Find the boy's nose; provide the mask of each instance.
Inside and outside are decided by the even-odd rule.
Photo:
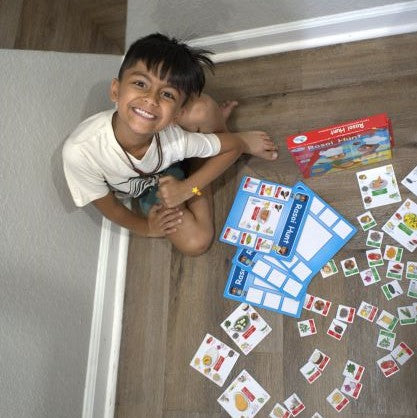
[[[145,101],[154,106],[158,106],[159,104],[159,95],[158,93],[153,91],[148,91],[145,97]]]

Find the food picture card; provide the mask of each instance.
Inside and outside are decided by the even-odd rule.
[[[284,401],[284,404],[291,413],[293,417],[295,417],[299,415],[305,408],[305,406],[301,399],[300,399],[296,393],[294,393]]]
[[[222,328],[242,351],[246,355],[250,353],[271,331],[271,328],[258,313],[253,307],[245,303],[241,303],[221,324]]]
[[[383,265],[384,263],[381,251],[380,249],[372,249],[366,251],[366,256],[368,264],[370,267],[374,267]]]
[[[356,173],[359,186],[363,203],[365,209],[368,209],[385,205],[401,201],[401,198],[397,182],[392,164],[383,166],[363,171],[361,171]]]
[[[190,364],[189,365],[221,387],[224,383],[229,375],[239,356],[239,354],[228,346],[209,334],[206,334],[199,348],[195,354]]]
[[[272,252],[277,259],[291,259],[302,231],[311,202],[311,197],[300,181],[292,188],[279,184],[246,176],[242,180],[230,211],[220,236],[220,241],[268,254]]]
[[[310,384],[312,383],[320,377],[322,373],[321,372],[319,368],[315,364],[311,362],[307,362],[300,370],[301,373],[304,377]]]
[[[292,416],[290,412],[282,405],[280,403],[276,403],[273,408],[269,415],[270,418],[289,418]]]
[[[315,349],[308,361],[312,363],[317,366],[320,371],[323,371],[329,363],[330,361],[330,357],[319,350]]]
[[[359,382],[354,381],[348,378],[345,378],[342,385],[341,390],[343,393],[357,400],[359,396],[362,389],[363,385]]]
[[[317,331],[314,319],[307,319],[309,320],[305,320],[297,322],[297,325],[299,333],[301,337],[309,336],[317,333]]]
[[[331,258],[320,270],[320,272],[323,278],[326,278],[334,275],[334,274],[338,273],[338,269],[334,260],[332,259]]]
[[[223,297],[240,302],[245,303],[289,316],[298,318],[300,317],[305,297],[304,293],[295,298],[289,297],[280,292],[272,285],[238,266],[232,264],[225,287]]]
[[[399,262],[393,261],[389,261],[388,264],[387,268],[386,277],[392,279],[401,280],[404,268],[404,264]]]
[[[403,294],[403,291],[398,281],[394,280],[390,282],[381,286],[381,289],[383,293],[387,300],[390,300]]]
[[[369,211],[368,211],[357,217],[359,223],[363,230],[365,231],[369,230],[377,225],[377,223],[374,218],[371,212]]]
[[[372,323],[375,318],[378,311],[378,308],[364,301],[362,301],[358,309],[356,315]]]
[[[407,296],[413,298],[417,298],[417,280],[410,280],[410,281],[408,289]]]
[[[347,327],[347,323],[337,320],[338,319],[333,319],[327,331],[327,335],[328,335],[340,341]]]
[[[327,316],[329,312],[330,308],[332,304],[331,302],[316,296],[310,295],[306,295],[306,297],[304,305],[305,309],[319,314],[323,316]]]
[[[415,309],[413,305],[408,305],[410,306],[405,306],[397,307],[398,317],[401,325],[411,325],[416,324],[416,314]]]
[[[417,247],[417,204],[407,198],[404,203],[400,207],[381,229],[384,231],[400,244],[411,252],[413,252]]]
[[[355,381],[360,381],[362,377],[365,370],[365,367],[354,362],[350,360],[348,360],[346,364],[343,372],[343,376],[344,376],[351,379]]]
[[[397,334],[383,329],[379,331],[379,332],[377,344],[377,347],[380,348],[390,351],[392,351],[394,347],[396,335]]]
[[[329,404],[338,412],[342,411],[349,403],[350,402],[348,398],[338,389],[334,389],[326,399]]]
[[[367,246],[377,248],[381,248],[384,234],[383,232],[377,231],[373,229],[369,230],[367,238],[366,243]]]
[[[218,402],[232,418],[249,418],[254,417],[270,398],[270,396],[246,370],[243,370],[239,375],[223,393],[218,399]]]
[[[417,262],[409,261],[408,263],[407,261],[406,274],[406,278],[412,280],[417,280]]]
[[[386,245],[383,258],[386,260],[391,261],[396,261],[400,262],[402,258],[403,253],[403,249],[402,248],[391,245]]]
[[[376,322],[377,325],[389,331],[393,331],[399,321],[397,317],[396,317],[392,314],[384,310],[380,313],[380,314]]]
[[[404,186],[408,188],[413,194],[417,195],[417,165],[401,182]]]
[[[377,361],[377,364],[380,369],[384,375],[385,377],[389,377],[398,372],[399,368],[392,355],[388,354]]]
[[[359,271],[355,257],[352,257],[341,261],[341,264],[343,272],[346,278],[347,277],[360,273],[359,272]]]
[[[353,323],[355,316],[356,310],[355,308],[343,305],[339,305],[337,310],[336,319],[348,323]]]
[[[397,364],[403,365],[414,355],[414,351],[405,343],[401,341],[394,349],[391,353],[391,356],[399,363]]]
[[[371,268],[364,270],[360,272],[361,279],[364,285],[364,286],[368,286],[372,284],[376,283],[380,281],[380,276],[376,267],[371,267]]]

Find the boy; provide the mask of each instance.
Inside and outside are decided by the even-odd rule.
[[[91,202],[110,220],[142,236],[155,237],[167,237],[177,249],[188,255],[200,255],[208,249],[214,234],[209,190],[207,186],[227,169],[244,152],[272,160],[277,157],[276,147],[266,133],[260,132],[228,133],[224,122],[236,103],[230,101],[221,110],[210,97],[201,94],[205,81],[203,66],[212,68],[213,64],[206,55],[207,51],[194,49],[160,34],[154,34],[140,39],[131,45],[124,59],[117,78],[112,80],[110,96],[117,109],[99,113],[84,121],[68,138],[63,149],[64,172],[76,206],[83,206]],[[186,178],[176,163],[191,157],[205,158],[204,162]],[[138,197],[143,215],[133,212],[123,205],[117,197]]]

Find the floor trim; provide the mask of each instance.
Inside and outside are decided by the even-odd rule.
[[[112,418],[114,414],[119,356],[122,326],[124,293],[129,237],[129,232],[125,229],[118,226],[103,217],[101,233],[92,319],[87,369],[86,374],[82,418]]]
[[[188,43],[193,46],[207,48],[214,52],[213,59],[216,62],[228,61],[295,50],[310,48],[394,35],[413,32],[417,31],[417,0],[389,5],[330,15],[253,29],[194,39]]]

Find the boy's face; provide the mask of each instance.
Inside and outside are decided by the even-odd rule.
[[[113,79],[111,87],[111,98],[113,102],[117,103],[118,109],[118,128],[121,135],[135,135],[141,139],[150,139],[155,133],[160,131],[170,124],[175,122],[176,117],[182,112],[182,106],[185,100],[185,94],[169,84],[167,80],[162,80],[156,75],[147,69],[145,64],[141,61],[138,61],[135,66],[125,70],[121,80]]]

